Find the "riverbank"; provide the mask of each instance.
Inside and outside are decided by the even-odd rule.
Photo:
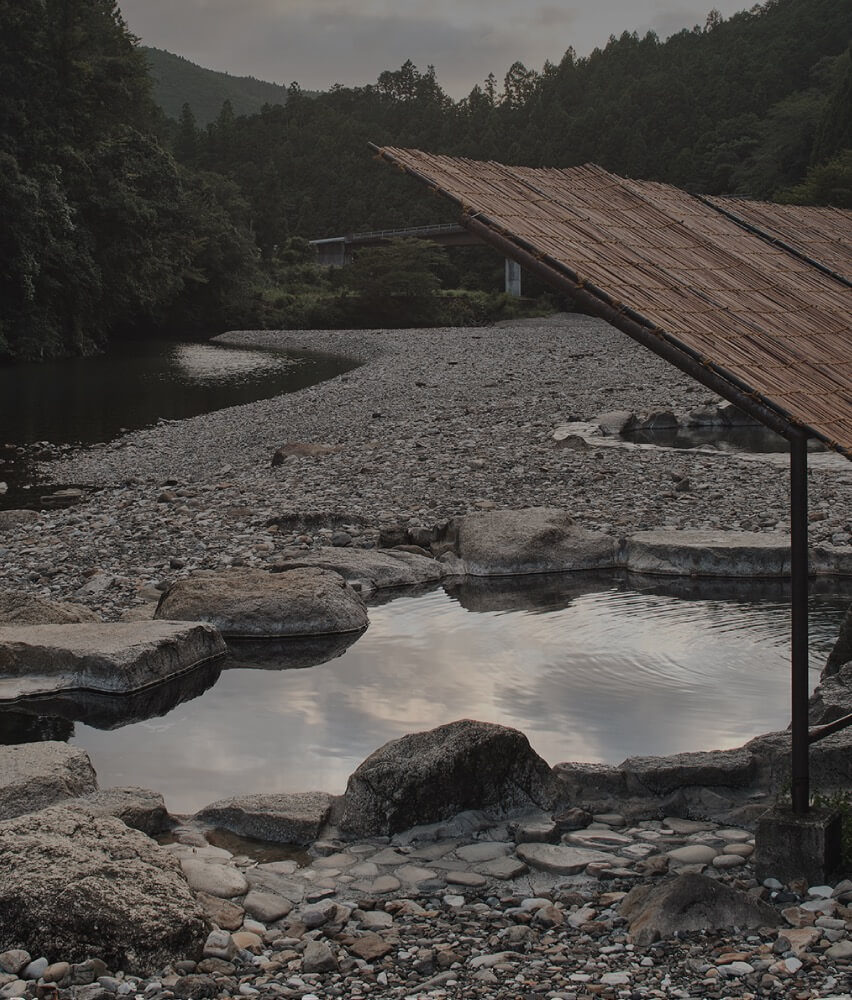
[[[84,603],[109,620],[156,598],[163,586],[195,569],[233,565],[268,566],[282,549],[330,544],[335,532],[346,533],[355,545],[375,545],[382,525],[432,526],[452,516],[482,510],[542,506],[564,507],[583,526],[618,535],[653,527],[785,530],[788,517],[786,459],[629,448],[562,447],[551,438],[555,427],[615,410],[687,412],[716,401],[708,392],[598,320],[570,314],[494,327],[388,331],[334,331],[238,332],[222,337],[227,343],[313,350],[356,357],[363,367],[302,391],[128,434],[108,444],[82,449],[43,467],[54,483],[79,483],[87,489],[82,505],[28,517],[2,535],[5,583],[8,588]],[[811,544],[847,544],[852,536],[849,508],[852,466],[837,455],[812,459],[810,480]],[[284,444],[326,445],[298,450],[273,467],[272,456]]]

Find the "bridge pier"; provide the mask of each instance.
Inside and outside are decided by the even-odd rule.
[[[521,287],[521,267],[517,262],[509,258],[505,258],[505,294],[515,297],[521,297],[522,292]]]
[[[397,237],[426,239],[441,246],[458,246],[483,245],[483,241],[460,224],[436,224],[438,225],[392,230],[384,230],[318,239],[310,241],[317,251],[317,262],[322,267],[343,267],[352,263],[354,253],[359,247],[380,246]],[[504,272],[504,288],[507,295],[521,297],[522,291],[521,266],[515,261],[506,257]]]

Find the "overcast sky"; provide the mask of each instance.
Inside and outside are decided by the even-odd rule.
[[[703,22],[714,5],[725,16],[753,5],[742,0],[548,0],[260,0],[121,0],[120,5],[130,29],[147,45],[170,50],[206,67],[289,85],[294,79],[305,89],[328,89],[332,84],[361,85],[374,82],[383,69],[396,69],[409,58],[422,70],[434,63],[440,84],[456,98],[464,96],[491,71],[501,80],[513,60],[539,70],[547,58],[557,63],[570,45],[582,56],[622,31],[656,32],[661,38]]]

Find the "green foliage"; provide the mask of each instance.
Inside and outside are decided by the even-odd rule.
[[[438,273],[445,261],[445,252],[442,248],[428,241],[415,239],[393,239],[385,245],[358,251],[353,264],[343,272],[348,289],[356,296],[358,312],[373,318],[376,325],[429,325],[436,317],[438,305],[437,293],[441,285]]]
[[[812,795],[811,803],[814,807],[838,813],[841,818],[841,856],[842,864],[847,868],[852,867],[852,791],[845,789],[837,789],[827,792],[817,792]]]
[[[832,206],[838,208],[852,209],[852,149],[846,149],[828,162],[810,169],[804,181],[800,184],[781,191],[777,194],[780,201],[795,204]]]
[[[5,79],[0,91],[0,356],[30,358],[97,351],[118,331],[170,324],[179,315],[186,326],[221,320],[252,297],[257,270],[256,253],[249,229],[248,210],[238,190],[220,177],[209,180],[184,172],[156,139],[158,119],[144,59],[126,29],[114,0],[8,0],[0,6],[0,61]]]
[[[431,67],[422,73],[411,62],[380,75],[375,85],[357,88],[335,87],[310,99],[293,86],[285,106],[267,106],[257,114],[241,115],[238,108],[196,135],[194,155],[175,150],[181,161],[225,174],[240,186],[251,207],[253,231],[265,261],[290,237],[319,238],[366,230],[411,226],[454,220],[456,213],[446,203],[416,190],[407,179],[372,161],[365,148],[371,142],[536,166],[570,166],[591,160],[625,175],[661,180],[708,193],[750,194],[767,198],[802,181],[809,166],[819,165],[847,146],[834,145],[850,127],[849,103],[852,8],[847,0],[774,0],[725,20],[714,11],[703,27],[679,33],[663,43],[656,35],[623,34],[583,59],[569,49],[558,65],[547,64],[540,73],[514,62],[500,86],[492,73],[464,99],[454,102],[443,92]]]

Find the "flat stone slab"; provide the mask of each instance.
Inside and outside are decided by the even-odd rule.
[[[80,796],[95,793],[97,788],[96,776],[87,753],[81,749],[62,742],[46,741],[22,745],[0,746],[0,818],[11,819]]]
[[[265,923],[271,923],[287,915],[293,909],[293,903],[278,894],[261,890],[254,889],[248,893],[243,901],[244,908],[251,916]]]
[[[485,841],[462,846],[456,849],[455,854],[464,861],[471,863],[477,863],[489,861],[506,856],[512,851],[509,844],[498,842],[489,842]]]
[[[476,576],[519,575],[610,568],[618,565],[618,543],[614,537],[603,533],[590,531],[578,525],[566,511],[554,508],[529,508],[519,510],[497,511],[467,515],[451,520],[442,546],[457,557],[456,561],[449,560],[448,565],[455,574],[461,572]]]
[[[445,876],[446,882],[451,885],[455,885],[473,888],[481,887],[487,884],[487,879],[482,875],[474,872],[464,871],[450,871]]]
[[[388,589],[437,583],[447,575],[447,567],[437,560],[413,553],[396,550],[369,550],[346,547],[327,547],[312,553],[297,552],[290,556],[285,551],[283,560],[276,564],[276,569],[288,570],[297,568],[314,567],[336,572],[349,582],[357,582],[366,590]]]
[[[614,861],[612,855],[598,851],[582,848],[541,843],[519,844],[516,850],[517,857],[534,868],[559,874],[571,875],[582,873],[590,863],[606,863]]]
[[[818,575],[831,575],[848,576],[852,575],[852,546],[837,546],[827,543],[811,547],[809,553],[809,572]]]
[[[224,571],[201,571],[175,583],[159,602],[155,615],[157,619],[211,622],[227,637],[269,638],[335,634],[363,630],[368,624],[366,607],[358,594],[339,574],[314,567],[305,567],[277,573],[251,569],[236,569]]]
[[[217,801],[205,807],[194,816],[195,820],[206,825],[223,828],[241,836],[280,843],[305,845],[317,840],[328,818],[333,799],[330,795],[320,792],[300,793],[258,794]]]
[[[790,573],[790,543],[788,535],[778,532],[737,532],[706,530],[659,530],[637,532],[627,539],[624,561],[626,568],[634,572],[663,575],[677,575],[723,577],[788,577]]]
[[[253,891],[261,891],[278,895],[294,904],[298,904],[303,900],[305,893],[305,887],[304,883],[277,873],[267,865],[260,865],[255,868],[247,870],[245,874],[247,880]]]
[[[114,694],[124,694],[138,691],[190,671],[202,664],[224,655],[227,649],[219,632],[209,624],[166,621],[138,623],[88,623],[0,626],[0,701],[70,690],[83,690]]]

